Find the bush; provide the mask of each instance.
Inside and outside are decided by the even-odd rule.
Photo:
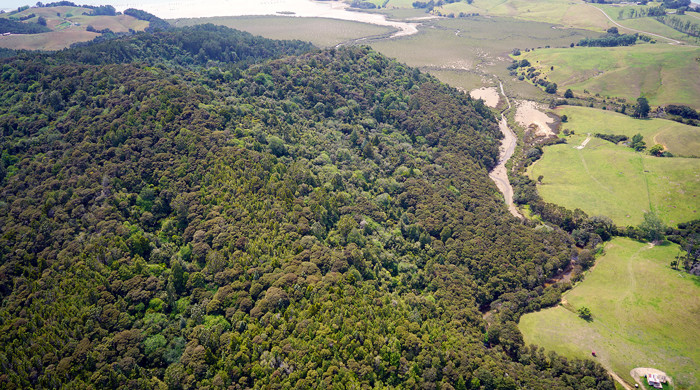
[[[592,319],[592,314],[590,310],[590,309],[585,306],[583,306],[577,310],[578,316],[583,319],[587,321],[591,321]]]

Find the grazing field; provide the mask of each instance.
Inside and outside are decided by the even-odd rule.
[[[243,16],[241,17],[219,17],[180,19],[170,20],[171,24],[177,27],[209,23],[230,27],[273,39],[297,39],[310,42],[319,47],[328,47],[365,37],[386,35],[395,31],[393,28],[357,22],[323,18],[303,18],[279,16]]]
[[[81,7],[63,6],[53,7],[31,8],[12,15],[0,13],[0,17],[21,17],[33,14],[37,15],[25,22],[36,23],[39,17],[45,17],[47,27],[54,31],[38,34],[16,34],[0,37],[0,47],[16,49],[37,50],[58,50],[68,47],[74,43],[92,40],[101,34],[86,31],[87,27],[91,26],[98,30],[109,29],[114,32],[142,31],[148,27],[149,23],[127,15],[107,16],[103,15],[93,16],[82,14],[92,12],[91,9]]]
[[[633,103],[640,95],[645,96],[651,105],[684,104],[700,109],[700,77],[691,76],[700,74],[700,48],[674,46],[663,44],[645,44],[627,47],[603,48],[594,47],[556,48],[537,50],[521,54],[519,58],[527,59],[550,80],[558,84],[560,92],[570,87],[575,93],[585,95],[583,91],[604,96],[622,97]]]
[[[700,200],[697,196],[700,192],[700,158],[660,158],[637,152],[625,146],[613,144],[595,137],[582,149],[574,148],[583,142],[586,136],[578,133],[568,138],[568,143],[546,147],[542,158],[528,169],[529,177],[534,179],[543,176],[542,184],[538,185],[538,191],[544,200],[572,209],[579,208],[591,215],[604,215],[610,217],[619,226],[638,225],[643,219],[643,214],[651,209],[655,210],[664,222],[671,225],[700,218]]]
[[[101,34],[89,32],[82,30],[65,30],[61,31],[55,31],[39,34],[17,34],[9,36],[0,36],[0,47],[13,49],[36,50],[59,50],[68,47],[71,43],[90,41]]]
[[[692,44],[697,44],[698,39],[678,31],[660,22],[653,17],[640,17],[634,18],[630,17],[630,13],[635,11],[639,13],[639,10],[651,8],[652,6],[643,7],[637,6],[627,6],[621,7],[617,6],[596,4],[595,7],[601,9],[609,16],[623,26],[633,29],[660,35],[672,39]],[[670,41],[660,38],[652,37],[660,43],[667,43]],[[679,16],[684,19],[687,16]],[[688,18],[692,21],[692,15]],[[620,32],[628,32],[624,30]],[[695,22],[700,22],[696,19]]]
[[[630,383],[635,383],[628,373],[635,367],[652,367],[667,372],[675,382],[675,389],[696,389],[700,387],[700,302],[700,278],[670,268],[669,263],[680,252],[677,245],[668,243],[654,247],[625,238],[616,238],[606,245],[605,252],[584,280],[563,296],[564,305],[524,315],[518,324],[526,343],[538,345],[571,358],[591,358],[591,351],[595,351],[599,362]],[[593,321],[587,322],[572,312],[583,306],[589,307]]]
[[[105,16],[96,16],[80,15],[69,18],[71,21],[85,26],[90,25],[98,30],[109,29],[115,32],[127,32],[131,29],[137,31],[143,31],[149,26],[149,22],[137,19],[127,15]]]
[[[700,127],[691,126],[668,120],[658,119],[647,119],[643,120],[632,118],[626,115],[615,112],[585,107],[569,106],[564,106],[554,110],[558,116],[567,115],[568,122],[562,124],[562,128],[571,130],[580,135],[588,133],[616,134],[625,135],[631,139],[637,132],[643,136],[648,148],[658,143],[664,145],[666,149],[676,156],[693,157],[700,157]]]
[[[461,12],[470,13],[476,12],[485,15],[508,17],[532,21],[549,23],[572,28],[579,28],[592,29],[597,31],[606,29],[613,25],[603,15],[582,3],[563,0],[543,0],[535,2],[526,0],[507,0],[503,1],[483,0],[475,0],[470,4],[460,2],[447,4],[435,9],[444,15],[452,13],[456,15]]]

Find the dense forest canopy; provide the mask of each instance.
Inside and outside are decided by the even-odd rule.
[[[572,259],[572,241],[563,231],[529,228],[508,213],[486,172],[496,164],[500,134],[493,113],[479,102],[427,75],[363,47],[318,50],[299,42],[271,41],[223,28],[209,26],[143,34],[67,50],[52,56],[24,53],[0,61],[0,297],[0,382],[3,388],[105,387],[122,388],[327,388],[332,386],[481,389],[551,388],[556,389],[614,389],[603,367],[591,361],[571,361],[525,345],[515,323],[522,312],[557,303],[560,292],[556,286],[544,288],[544,282]],[[489,326],[479,310],[501,308]]]

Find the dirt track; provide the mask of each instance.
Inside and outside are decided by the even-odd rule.
[[[584,148],[586,148],[585,147],[591,139],[591,134],[589,133],[587,137],[580,145],[575,147],[575,148],[580,150]]]

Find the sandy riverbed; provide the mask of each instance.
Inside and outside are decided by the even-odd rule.
[[[489,107],[494,108],[498,105],[499,99],[499,95],[497,89],[494,87],[484,87],[470,91],[470,96],[475,99],[483,99],[485,104]]]
[[[524,218],[513,202],[513,189],[509,181],[505,165],[514,152],[517,142],[517,137],[513,131],[509,128],[505,116],[501,115],[501,120],[499,123],[499,127],[504,136],[499,149],[499,162],[488,175],[493,180],[500,191],[504,195],[505,201],[511,214],[522,219]]]

